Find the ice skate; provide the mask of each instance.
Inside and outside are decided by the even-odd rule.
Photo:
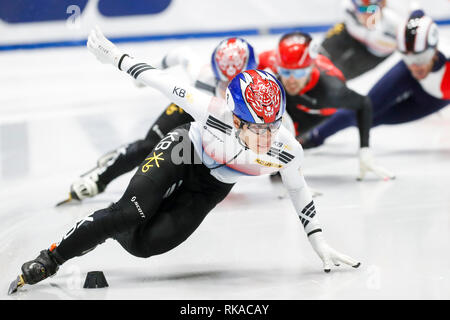
[[[104,184],[99,181],[99,176],[104,170],[104,168],[98,166],[85,174],[81,176],[74,182],[72,184],[70,188],[69,194],[69,198],[60,202],[55,206],[60,206],[67,203],[71,202],[74,200],[81,201],[87,198],[91,198],[104,191],[106,187]]]
[[[43,250],[37,258],[23,264],[21,270],[22,268],[22,274],[17,277],[11,284],[9,288],[8,293],[10,295],[18,291],[18,289],[26,284],[35,284],[55,274],[58,270],[59,266],[56,260],[51,251],[47,250]]]

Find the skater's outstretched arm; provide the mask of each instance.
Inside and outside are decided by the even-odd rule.
[[[171,101],[181,107],[197,121],[202,121],[206,114],[206,110],[212,99],[216,99],[202,92],[189,84],[182,81],[168,74],[166,71],[157,69],[150,65],[142,61],[133,58],[119,50],[114,44],[104,37],[98,27],[90,32],[87,44],[88,50],[98,58],[102,63],[106,63],[114,65],[120,70],[126,72],[134,78],[147,85],[156,89],[165,95]]]
[[[362,95],[351,89],[346,85],[346,83],[339,78],[335,77],[327,76],[323,77],[327,84],[329,89],[327,92],[327,97],[329,102],[329,106],[333,108],[353,110],[356,116],[357,124],[359,130],[360,144],[360,148],[369,147],[369,136],[372,123],[372,104],[370,99],[366,96]]]
[[[315,206],[314,202],[301,170],[301,157],[296,157],[295,162],[285,169],[280,172],[284,186],[288,189],[289,195],[310,242],[312,247],[319,256],[323,262],[323,267],[325,272],[330,272],[332,265],[339,266],[341,262],[356,268],[361,265],[358,261],[343,254],[330,247],[324,238],[322,228],[317,218]]]
[[[332,107],[341,108],[355,111],[358,129],[359,129],[360,143],[359,159],[360,165],[360,173],[357,180],[362,180],[365,176],[367,172],[372,172],[384,180],[395,179],[395,174],[376,163],[369,148],[369,139],[370,129],[372,125],[372,104],[370,99],[352,90],[343,82],[341,80],[334,77],[328,77],[328,85],[334,89],[329,91],[331,101],[335,101],[336,105],[332,105]]]

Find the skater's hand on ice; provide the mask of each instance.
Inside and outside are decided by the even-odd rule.
[[[100,62],[105,63],[111,64],[117,67],[120,59],[123,54],[115,45],[104,36],[98,26],[90,32],[87,43],[87,48]]]
[[[315,251],[319,256],[323,262],[323,268],[326,273],[330,272],[333,265],[338,267],[342,263],[346,264],[354,268],[358,268],[360,266],[360,262],[350,257],[340,253],[332,248],[328,245],[323,237],[322,232],[316,232],[309,236],[308,238],[312,246]]]
[[[395,179],[395,175],[391,172],[383,167],[376,164],[370,151],[369,147],[364,147],[360,149],[359,157],[360,165],[360,174],[357,179],[359,181],[363,180],[367,172],[372,172],[381,178],[386,181],[391,179]]]

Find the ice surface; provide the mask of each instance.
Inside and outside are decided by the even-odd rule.
[[[0,53],[0,275],[0,299],[332,299],[401,298],[450,299],[450,112],[448,108],[440,113],[410,124],[378,127],[372,131],[371,142],[374,154],[379,163],[396,172],[398,180],[383,182],[370,175],[365,182],[356,182],[358,137],[356,128],[348,129],[329,139],[324,146],[306,153],[304,171],[309,185],[325,194],[314,200],[326,237],[333,247],[362,261],[361,269],[340,267],[329,274],[323,273],[321,262],[310,247],[299,221],[288,199],[277,199],[282,189],[267,177],[246,178],[236,185],[231,194],[211,212],[196,232],[184,243],[168,253],[147,259],[139,259],[128,254],[112,239],[85,256],[68,261],[55,276],[36,285],[24,287],[16,296],[6,296],[9,283],[19,274],[22,263],[36,257],[39,251],[58,241],[77,220],[119,199],[133,173],[122,176],[111,184],[105,193],[78,205],[54,208],[55,203],[64,198],[73,179],[93,167],[98,156],[120,145],[144,137],[150,125],[169,102],[154,89],[137,89],[125,74],[99,63],[83,47]],[[169,49],[179,45],[191,45],[208,63],[210,53],[219,39],[170,41],[121,45],[135,56],[147,58],[149,62],[156,61]],[[86,290],[81,287],[88,271],[103,270],[110,287],[105,289]],[[393,57],[377,69],[350,84],[362,93],[399,57]],[[275,46],[278,36],[248,37],[258,52]],[[445,29],[441,35],[450,34],[450,29]]]

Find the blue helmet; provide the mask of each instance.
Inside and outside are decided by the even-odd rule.
[[[268,72],[259,70],[248,70],[237,74],[229,84],[226,93],[226,101],[228,106],[237,117],[246,122],[260,124],[267,123],[271,123],[281,119],[286,109],[286,97],[284,89],[282,85],[274,75]]]
[[[258,63],[252,46],[245,40],[241,38],[233,37],[222,40],[215,49],[212,55],[212,68],[216,78],[219,80],[229,82],[239,73],[249,69],[256,69]]]

